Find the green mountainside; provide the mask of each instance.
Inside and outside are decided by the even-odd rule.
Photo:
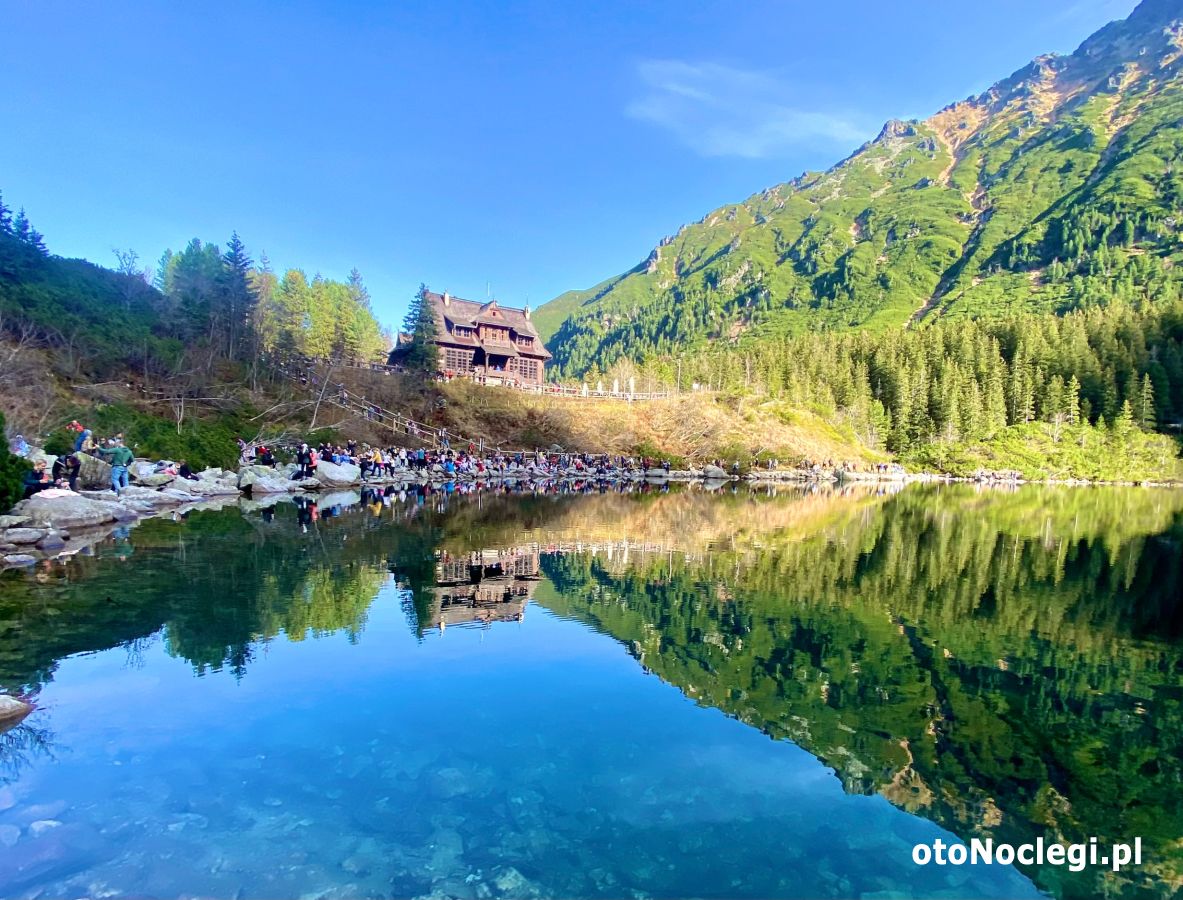
[[[643,263],[586,291],[567,292],[536,311],[536,320],[562,374],[573,375],[623,359],[643,359],[722,339],[740,343],[808,330],[857,328],[883,332],[955,316],[994,316],[1022,312],[1062,312],[1109,302],[1179,297],[1183,277],[1183,171],[1183,10],[1175,0],[1145,0],[1127,19],[1104,26],[1069,56],[1042,56],[982,94],[947,107],[923,122],[888,122],[878,137],[825,173],[809,173],[717,210],[660,242]]]

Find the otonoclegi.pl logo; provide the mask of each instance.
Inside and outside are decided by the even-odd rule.
[[[1077,872],[1091,866],[1110,866],[1115,873],[1128,865],[1140,865],[1142,861],[1141,837],[1135,837],[1131,843],[1100,844],[1095,836],[1084,843],[1063,844],[1046,842],[1041,836],[1035,842],[1016,845],[1005,843],[995,843],[992,838],[985,839],[973,838],[968,845],[957,843],[947,843],[939,839],[932,842],[916,844],[912,851],[913,862],[922,866],[931,864],[960,866],[966,864],[1035,865],[1066,866],[1070,871]]]

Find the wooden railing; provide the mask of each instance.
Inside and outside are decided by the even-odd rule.
[[[514,375],[510,372],[492,372],[476,370],[470,373],[457,374],[446,380],[472,380],[477,383],[503,387],[537,395],[582,399],[615,399],[629,401],[650,401],[668,398],[673,395],[671,391],[639,391],[618,387],[609,390],[601,386],[593,387],[585,383],[581,386],[565,385],[549,382],[541,384],[514,383]],[[344,368],[389,374],[406,374],[402,368],[383,364],[327,358],[312,359],[313,364],[334,368]],[[497,383],[490,384],[490,379]]]

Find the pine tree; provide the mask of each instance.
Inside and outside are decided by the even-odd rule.
[[[1155,407],[1153,384],[1148,373],[1143,375],[1137,406],[1136,415],[1137,426],[1144,431],[1152,431],[1157,423]]]
[[[1064,409],[1067,420],[1070,424],[1079,424],[1081,419],[1080,383],[1078,377],[1073,373],[1066,387],[1064,397]]]
[[[1127,437],[1135,430],[1135,422],[1133,410],[1130,402],[1127,400],[1122,403],[1120,410],[1114,419],[1112,427],[1112,431],[1116,437],[1123,438]]]
[[[0,194],[0,233],[8,234],[12,234],[12,218],[11,211],[3,202],[2,194]]]
[[[433,377],[440,369],[439,352],[436,342],[437,326],[433,307],[427,296],[427,286],[421,283],[420,289],[411,303],[404,321],[404,331],[410,339],[410,343],[403,357],[403,364],[410,371]]]
[[[27,243],[29,239],[29,234],[31,226],[23,207],[21,207],[13,219],[11,228],[11,232],[18,240]]]
[[[220,287],[221,313],[225,319],[224,326],[227,356],[231,358],[239,358],[244,346],[252,357],[256,348],[252,334],[255,312],[256,297],[251,289],[250,276],[253,263],[236,231],[232,235],[222,256],[223,270]]]

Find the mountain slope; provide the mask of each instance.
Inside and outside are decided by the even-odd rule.
[[[566,293],[537,311],[561,371],[570,374],[705,342],[822,328],[897,329],[949,315],[991,315],[1020,310],[1062,311],[1115,297],[1175,296],[1182,281],[1183,173],[1176,171],[1183,147],[1183,9],[1171,0],[1145,0],[1127,19],[1102,28],[1068,57],[1042,56],[981,95],[949,106],[923,122],[888,122],[878,137],[825,173],[808,173],[711,213],[660,242],[644,263],[587,291]]]

